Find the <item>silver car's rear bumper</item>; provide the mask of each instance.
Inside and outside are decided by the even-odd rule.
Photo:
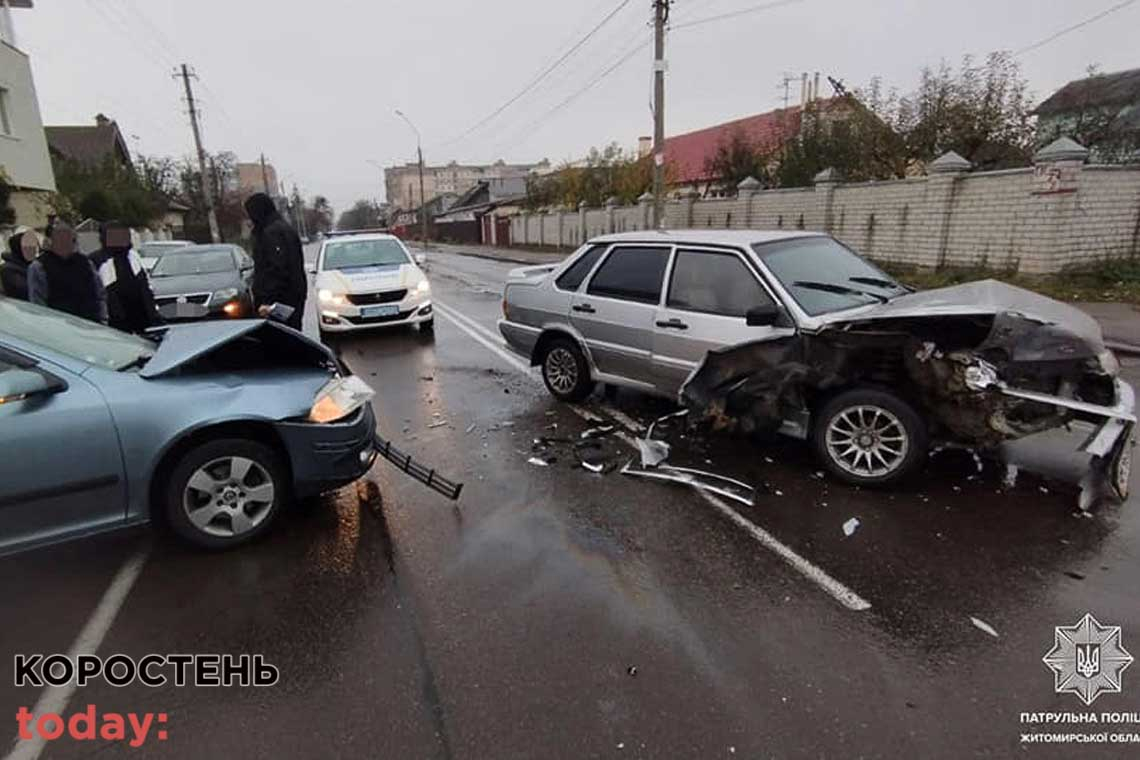
[[[541,334],[541,329],[500,318],[496,324],[508,347],[528,361],[532,358],[536,344]]]

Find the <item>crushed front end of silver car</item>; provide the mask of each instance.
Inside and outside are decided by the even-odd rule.
[[[1092,428],[1079,450],[1091,456],[1089,471],[1082,482],[1082,508],[1106,496],[1126,499],[1136,423],[1134,390],[1119,378],[1119,364],[1104,344],[1097,323],[1073,308],[1011,286],[988,282],[905,296],[852,317],[833,319],[780,341],[749,343],[710,352],[681,390],[681,402],[715,428],[743,431],[776,430],[806,437],[812,409],[832,392],[857,386],[886,388],[904,397],[923,412],[932,440],[984,449],[1078,421]]]

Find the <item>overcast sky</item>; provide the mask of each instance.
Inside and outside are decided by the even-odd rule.
[[[45,124],[89,123],[100,110],[118,121],[134,152],[183,156],[193,146],[180,83],[170,77],[175,65],[186,60],[197,72],[207,150],[232,150],[244,161],[254,161],[263,150],[285,181],[298,184],[305,195],[326,194],[339,212],[361,197],[383,199],[381,173],[368,160],[389,164],[414,158],[415,135],[393,112],[401,108],[420,127],[428,163],[573,159],[612,140],[634,148],[638,134],[651,134],[651,48],[646,46],[568,106],[553,110],[640,43],[650,41],[651,0],[631,0],[581,48],[537,87],[480,129],[456,139],[515,95],[617,6],[621,0],[438,0],[434,2],[335,0],[298,4],[266,0],[35,0],[35,9],[12,11],[20,45],[31,57]],[[780,7],[671,32],[668,42],[667,132],[678,133],[782,106],[782,74],[819,71],[857,87],[876,75],[902,90],[914,85],[921,67],[1001,48],[1018,51],[1123,0],[804,0]],[[1140,1],[1019,57],[1034,93],[1042,98],[1094,62],[1108,72],[1140,66],[1135,37],[1140,21]],[[674,25],[758,6],[761,0],[676,0]]]

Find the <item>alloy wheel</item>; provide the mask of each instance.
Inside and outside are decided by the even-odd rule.
[[[192,524],[207,535],[225,538],[237,537],[249,533],[262,523],[271,512],[275,497],[274,483],[267,470],[254,460],[245,457],[231,456],[212,460],[195,471],[188,481],[183,494],[183,509]]]
[[[570,393],[578,382],[578,366],[576,358],[568,349],[561,347],[556,347],[547,354],[545,362],[545,370],[547,379],[551,386],[559,393],[566,394]]]
[[[826,445],[828,453],[834,462],[846,472],[861,478],[882,478],[892,473],[902,465],[908,454],[910,443],[905,427],[896,415],[884,408],[872,405],[860,405],[845,408],[832,418],[826,431]]]

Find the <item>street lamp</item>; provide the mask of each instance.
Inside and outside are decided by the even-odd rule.
[[[417,151],[419,170],[419,179],[421,198],[421,205],[422,237],[424,246],[427,247],[428,237],[428,223],[425,192],[424,187],[424,163],[422,149],[422,141],[420,133],[418,129],[410,119],[400,110],[396,108],[395,113],[409,125],[415,134],[417,139]]]

